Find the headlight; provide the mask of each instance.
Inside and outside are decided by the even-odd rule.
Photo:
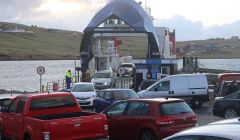
[[[109,85],[109,83],[105,82],[104,85]]]
[[[95,96],[97,95],[93,95],[89,97],[94,98],[97,97]]]

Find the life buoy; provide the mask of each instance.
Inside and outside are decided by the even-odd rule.
[[[123,75],[125,71],[124,68],[122,68],[122,67],[118,69],[118,74]]]

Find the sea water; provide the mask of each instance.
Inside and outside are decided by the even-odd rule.
[[[45,68],[45,72],[42,76],[42,84],[45,85],[49,82],[53,81],[62,80],[64,79],[66,71],[69,69],[73,71],[72,72],[74,75],[75,62],[77,66],[80,66],[80,61],[68,60],[47,60],[45,61],[0,61],[0,89],[10,90],[27,91],[39,91],[40,87],[40,75],[38,75],[36,70],[38,66],[42,66]],[[218,69],[231,70],[239,70],[240,72],[240,59],[199,59],[199,67],[206,68]],[[179,60],[179,63],[178,68],[180,69],[182,66],[182,60]]]

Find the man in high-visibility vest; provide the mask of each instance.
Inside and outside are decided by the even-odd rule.
[[[66,79],[67,90],[70,90],[71,80],[71,70],[68,70],[66,73],[66,77],[65,75]]]

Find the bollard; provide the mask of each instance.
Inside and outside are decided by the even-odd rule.
[[[44,92],[45,91],[44,86],[45,85],[41,85],[41,89],[40,92]]]

